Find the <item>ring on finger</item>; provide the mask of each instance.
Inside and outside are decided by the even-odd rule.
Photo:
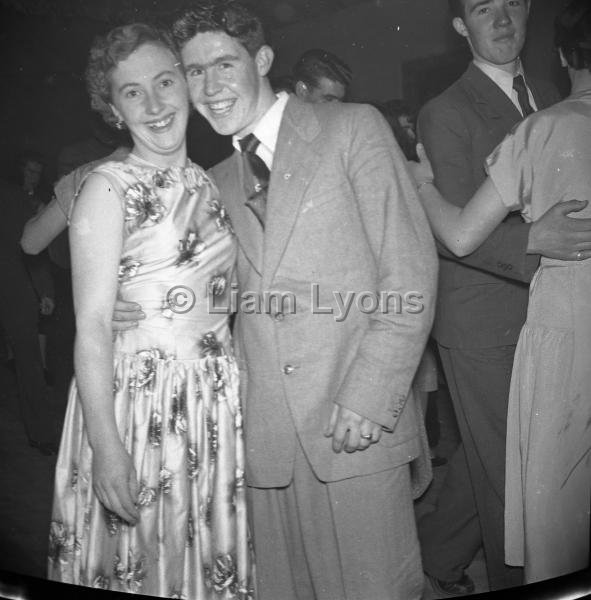
[[[576,254],[576,259],[577,261],[581,261],[583,258],[583,252],[582,250],[578,250]]]
[[[362,434],[359,436],[363,439],[367,440],[371,440],[372,438],[372,434]]]

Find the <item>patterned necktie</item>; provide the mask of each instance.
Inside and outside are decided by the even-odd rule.
[[[523,117],[525,118],[535,112],[529,101],[529,97],[528,92],[523,76],[521,74],[514,77],[513,82],[513,89],[517,92],[519,105],[520,105]]]
[[[251,186],[252,191],[246,201],[246,205],[251,209],[263,227],[265,226],[266,198],[270,175],[270,171],[263,160],[255,153],[261,141],[252,133],[239,140],[244,166],[245,173],[251,177],[252,181],[252,188]]]

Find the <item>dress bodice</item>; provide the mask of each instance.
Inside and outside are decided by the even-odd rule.
[[[219,344],[228,353],[228,314],[219,311],[220,306],[229,306],[226,301],[233,276],[236,248],[230,222],[220,201],[215,184],[201,168],[189,162],[186,167],[159,168],[131,155],[125,162],[108,162],[96,168],[94,172],[103,174],[119,193],[124,217],[124,235],[119,271],[119,298],[140,304],[146,316],[135,329],[118,333],[115,343],[115,352],[133,353],[155,348],[162,357],[191,358],[202,355],[208,345],[214,351]]]

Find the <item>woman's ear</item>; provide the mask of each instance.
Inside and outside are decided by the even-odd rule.
[[[558,50],[561,66],[565,68],[569,66],[567,61],[561,48],[558,49]]]
[[[123,123],[124,121],[122,116],[119,110],[111,103],[109,103],[109,106],[115,118],[118,123]]]

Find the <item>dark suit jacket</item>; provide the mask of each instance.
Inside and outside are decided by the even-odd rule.
[[[539,263],[539,257],[526,254],[530,225],[524,223],[519,215],[509,215],[480,248],[466,258],[458,259],[441,247],[438,302],[433,335],[442,346],[454,348],[496,347],[515,344],[525,319],[528,300],[528,284]],[[460,206],[465,205],[486,177],[484,166],[485,159],[522,117],[512,102],[498,86],[472,62],[464,75],[442,94],[426,104],[419,114],[419,134],[433,165],[436,185],[446,199]],[[558,92],[549,84],[527,78],[528,82],[539,110],[559,101]]]
[[[234,332],[240,357],[244,404],[248,483],[257,487],[280,487],[291,482],[296,445],[301,444],[318,478],[327,482],[385,470],[408,462],[420,452],[419,427],[414,401],[406,401],[432,323],[437,265],[434,243],[403,156],[382,116],[372,107],[350,104],[335,106],[305,104],[291,96],[282,119],[269,187],[265,233],[245,203],[242,161],[237,153],[212,170],[223,202],[227,207],[239,242],[238,277],[241,291],[260,294],[269,289],[294,294],[294,312],[288,308],[238,313]],[[380,442],[363,452],[335,454],[323,431],[336,402],[388,428]],[[363,312],[355,307],[340,321],[334,295],[382,290],[420,293],[423,310],[404,308]]]

